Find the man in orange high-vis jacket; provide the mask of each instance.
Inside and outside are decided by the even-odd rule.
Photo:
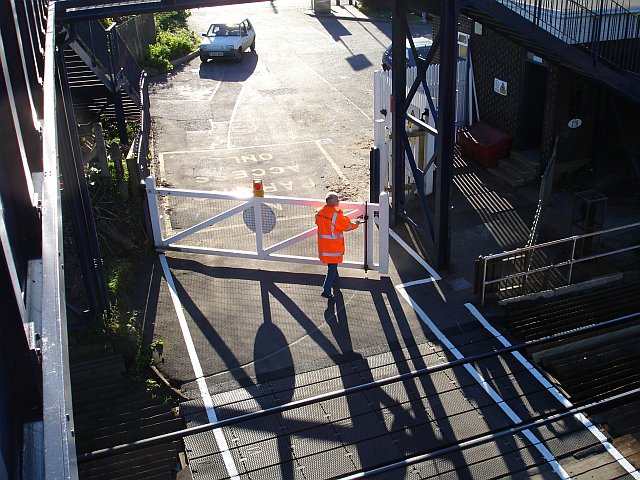
[[[320,260],[327,265],[328,269],[323,285],[323,289],[322,296],[330,299],[334,297],[331,289],[338,276],[338,264],[342,262],[345,248],[343,232],[351,231],[356,229],[361,221],[353,221],[344,215],[342,210],[338,208],[339,200],[338,194],[334,192],[328,192],[325,198],[326,205],[316,211],[315,218],[315,222],[318,228],[318,255]]]

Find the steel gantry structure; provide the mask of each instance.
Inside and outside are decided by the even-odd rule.
[[[392,185],[393,219],[409,219],[404,215],[405,193],[405,155],[412,166],[422,210],[433,241],[437,267],[446,271],[450,262],[449,207],[455,135],[455,119],[457,42],[459,6],[457,0],[425,2],[425,8],[441,17],[440,28],[426,59],[418,57],[407,21],[407,9],[405,0],[394,1],[392,43],[394,66],[392,72],[393,94],[393,112],[399,112],[393,116],[392,139]],[[431,215],[424,190],[424,172],[428,171],[428,166],[422,171],[417,170],[406,130],[408,120],[428,134],[437,137],[435,157],[435,220]],[[436,125],[436,131],[423,120],[411,115],[408,110],[413,96],[421,84],[431,101],[425,78],[427,68],[432,62],[436,53],[439,53],[440,75],[438,109],[430,102]],[[406,65],[405,46],[408,40],[418,69],[417,78],[407,94],[406,89]]]

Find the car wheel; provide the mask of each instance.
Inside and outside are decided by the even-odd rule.
[[[250,48],[251,52],[255,52],[255,38],[254,38],[250,46]]]
[[[238,47],[237,59],[236,57],[236,62],[241,62],[243,55],[243,49],[241,46],[239,49]]]

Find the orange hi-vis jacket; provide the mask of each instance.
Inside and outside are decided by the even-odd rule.
[[[318,228],[318,254],[319,258],[323,263],[332,264],[342,263],[345,250],[343,232],[354,230],[358,227],[358,223],[352,221],[344,215],[342,210],[333,206],[326,205],[316,211],[315,222]]]

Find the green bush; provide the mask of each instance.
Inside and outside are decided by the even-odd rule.
[[[147,58],[147,66],[158,68],[162,71],[169,71],[173,68],[170,61],[179,58],[192,52],[199,43],[198,39],[192,32],[183,29],[174,32],[162,31],[158,33],[156,43],[149,46]]]
[[[156,13],[155,16],[156,28],[160,31],[176,31],[180,29],[187,28],[187,18],[192,14],[187,11],[170,11],[168,12]]]
[[[112,306],[110,311],[104,313],[103,317],[104,333],[108,342],[111,344],[114,350],[122,354],[127,365],[131,365],[135,362],[137,353],[140,349],[141,345],[141,335],[137,312],[120,312],[116,306]]]
[[[128,293],[131,289],[134,281],[132,269],[132,265],[122,259],[116,259],[107,269],[107,287],[110,297],[111,303],[120,304],[124,303],[125,300]]]
[[[389,13],[392,11],[393,6],[391,0],[361,0],[359,3],[361,7],[360,9],[365,12],[369,12],[373,14],[372,16],[376,17],[384,12]]]

